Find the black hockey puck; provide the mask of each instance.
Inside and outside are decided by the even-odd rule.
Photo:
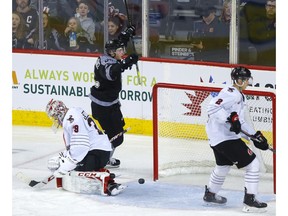
[[[138,181],[139,184],[144,184],[145,182],[145,180],[143,178],[139,178]]]

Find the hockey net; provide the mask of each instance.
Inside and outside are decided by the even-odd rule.
[[[209,102],[224,86],[215,87],[215,85],[198,86],[174,84],[163,83],[159,83],[153,86],[153,168],[154,181],[162,177],[182,174],[199,173],[210,173],[215,166],[215,162],[213,152],[208,143],[205,127],[207,119],[206,109]],[[253,125],[256,131],[260,130],[274,149],[276,148],[276,94],[270,89],[251,88],[245,91],[247,106],[245,119]],[[260,171],[262,176],[273,179],[275,193],[276,171],[276,155],[269,151],[261,151],[255,148],[253,144],[245,141],[252,149],[256,154],[260,161],[261,165]],[[239,170],[234,165],[228,174],[233,175],[241,175],[243,169]]]

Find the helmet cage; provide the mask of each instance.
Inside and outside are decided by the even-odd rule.
[[[52,126],[52,130],[56,133],[60,125],[61,126],[62,126],[64,117],[68,109],[64,103],[62,101],[51,99],[49,103],[47,104],[46,108],[46,112],[48,116],[51,120],[53,122]]]

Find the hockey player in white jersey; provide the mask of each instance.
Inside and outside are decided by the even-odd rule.
[[[238,169],[245,168],[246,172],[244,177],[245,181],[243,206],[243,211],[248,212],[265,211],[267,204],[262,202],[257,201],[256,197],[258,190],[259,175],[260,165],[258,160],[253,152],[245,143],[241,138],[242,137],[249,141],[251,139],[239,131],[242,129],[253,135],[258,141],[253,140],[254,146],[262,150],[267,150],[269,146],[266,139],[260,131],[255,131],[252,126],[245,121],[244,112],[246,104],[245,100],[245,96],[242,92],[247,86],[252,84],[253,79],[250,70],[244,67],[235,67],[231,73],[231,77],[233,85],[222,89],[218,95],[211,100],[207,108],[208,118],[206,126],[206,130],[208,137],[209,143],[214,153],[216,165],[210,176],[209,184],[205,188],[205,193],[203,198],[205,202],[223,204],[227,202],[227,199],[217,194],[220,190],[230,169],[234,165],[236,165]]]
[[[85,184],[90,184],[91,178],[87,181],[82,176],[81,178],[76,175],[70,175],[71,171],[86,171],[97,172],[97,177],[92,182],[96,181],[101,182],[100,187],[103,195],[118,195],[125,187],[116,183],[113,179],[108,177],[109,170],[104,169],[109,159],[112,148],[107,135],[102,133],[97,127],[97,126],[93,120],[82,108],[78,107],[67,108],[63,101],[51,99],[46,107],[46,112],[48,116],[53,122],[52,128],[55,132],[60,126],[63,127],[63,135],[66,151],[60,152],[59,156],[48,159],[48,168],[53,172],[55,176],[61,177],[65,180],[67,186],[72,192],[77,187],[79,192],[84,190],[78,185],[72,185],[76,182],[80,182],[85,180]],[[79,178],[81,181],[75,181],[75,178]],[[89,173],[90,177],[94,174]],[[86,174],[80,174],[86,176]]]

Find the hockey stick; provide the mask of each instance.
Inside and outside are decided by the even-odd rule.
[[[121,132],[117,134],[109,140],[111,142],[115,140],[121,136],[125,133],[129,131],[131,128],[129,127],[126,129],[125,129]]]
[[[124,2],[126,10],[127,18],[130,26],[132,26],[132,21],[128,11],[128,7],[127,2],[128,1],[124,0]],[[136,69],[138,81],[139,85],[142,85],[141,82],[140,70],[139,69],[138,62],[136,62]],[[133,50],[136,54],[136,50],[133,38],[133,35],[132,38],[132,44]]]
[[[40,181],[37,181],[32,179],[21,172],[20,172],[16,174],[16,176],[19,180],[28,185],[31,187],[36,188],[41,188],[53,180],[55,177],[54,173],[46,177]],[[113,141],[122,135],[130,130],[130,127],[126,128],[128,129],[125,129],[121,132],[117,134],[108,141],[112,142]]]
[[[257,139],[252,135],[245,131],[244,131],[241,129],[240,131],[247,136],[252,140],[256,141],[260,141]],[[274,149],[268,144],[269,147],[267,148],[274,153],[275,154],[276,154],[276,150]]]
[[[40,181],[37,181],[32,179],[21,172],[20,172],[16,174],[16,177],[21,181],[24,183],[25,183],[31,187],[36,188],[41,188],[50,182],[55,178],[54,174],[52,174],[46,177]]]

